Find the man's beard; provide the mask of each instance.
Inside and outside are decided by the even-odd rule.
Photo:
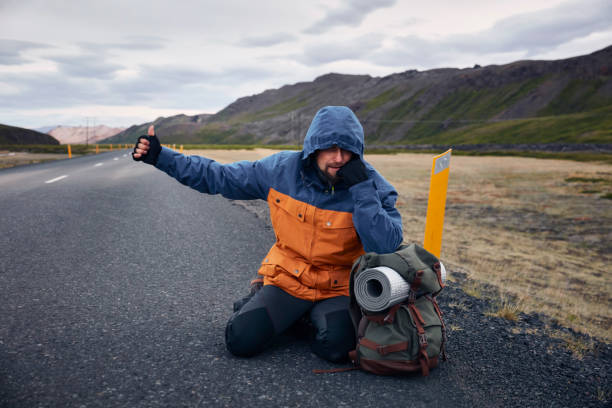
[[[318,174],[322,181],[326,182],[327,184],[332,185],[336,184],[340,179],[337,174],[333,175],[328,172],[328,167],[326,167],[325,171],[323,171],[315,165]]]

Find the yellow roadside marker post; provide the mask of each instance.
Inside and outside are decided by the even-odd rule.
[[[70,158],[72,158],[71,147],[70,143],[67,148],[68,156]]]
[[[180,145],[180,153],[183,153],[183,145]]]
[[[114,145],[110,144],[110,151],[113,151],[113,146]]]
[[[426,221],[424,243],[424,248],[435,256],[440,257],[445,206],[450,168],[450,160],[452,148],[448,151],[433,158]]]
[[[99,145],[96,144],[96,154],[99,154]]]

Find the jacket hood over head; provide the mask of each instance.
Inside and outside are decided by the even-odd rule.
[[[327,106],[320,109],[314,117],[308,130],[304,141],[302,159],[304,160],[317,150],[323,150],[336,145],[342,149],[347,150],[357,155],[362,159],[364,148],[364,135],[362,126],[354,113],[347,106]]]

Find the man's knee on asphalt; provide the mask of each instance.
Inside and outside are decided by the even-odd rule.
[[[273,338],[286,330],[310,309],[312,302],[293,297],[281,289],[271,285],[266,285],[253,295],[229,320],[226,327],[226,347],[232,354],[242,357],[250,357],[264,350]]]
[[[241,357],[250,357],[262,351],[275,333],[274,327],[271,319],[265,307],[260,307],[243,313],[239,312],[235,313],[227,324],[225,333],[226,339],[226,347],[232,354]]]

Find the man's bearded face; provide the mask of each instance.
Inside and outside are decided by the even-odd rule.
[[[343,166],[350,161],[352,154],[351,152],[340,148],[337,145],[330,148],[322,150],[318,150],[316,156],[316,162],[318,167],[333,184],[338,180],[337,173],[340,169]]]

